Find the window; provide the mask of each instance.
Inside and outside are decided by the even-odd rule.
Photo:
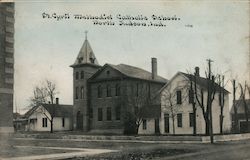
[[[120,85],[118,84],[116,84],[116,95],[115,93],[116,96],[120,96]]]
[[[65,127],[65,118],[63,116],[62,121],[62,127]]]
[[[107,97],[111,97],[111,89],[110,85],[107,85],[106,90],[107,88]]]
[[[77,86],[75,89],[75,99],[77,99],[79,98],[78,95],[79,90],[78,92],[79,88]]]
[[[79,78],[79,72],[76,72],[75,75],[75,79],[78,80]]]
[[[194,126],[194,114],[193,113],[189,113],[189,126],[192,127]]]
[[[106,71],[107,76],[109,76],[110,72],[111,71]]]
[[[111,121],[111,107],[107,107],[107,120],[110,121]]]
[[[99,85],[97,90],[98,94],[97,92],[98,96],[97,94],[98,98],[100,98],[102,97],[102,90],[101,85]]]
[[[121,106],[117,106],[116,109],[116,120],[120,120],[121,116]]]
[[[90,108],[89,112],[90,116],[90,118],[93,118],[93,108]]]
[[[84,97],[84,87],[82,85],[81,90],[81,99],[85,98]]]
[[[193,90],[190,89],[189,92],[189,103],[193,103],[194,101],[194,95]]]
[[[181,91],[179,90],[180,91],[176,91],[177,99],[177,104],[182,104],[182,102]]]
[[[84,71],[81,71],[80,77],[82,78],[80,79],[84,79]]]
[[[177,114],[177,125],[178,127],[182,127],[182,114],[180,113],[181,114]]]
[[[147,122],[144,118],[142,124],[143,122],[143,130],[146,130],[147,128]]]
[[[103,117],[102,108],[98,108],[98,121],[102,121],[103,119]]]
[[[47,127],[47,118],[42,118],[42,127],[45,127],[43,128]]]
[[[164,127],[165,133],[169,133],[169,114],[165,113],[164,116]]]

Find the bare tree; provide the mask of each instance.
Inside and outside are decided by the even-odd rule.
[[[130,86],[132,93],[131,95],[127,95],[122,97],[121,100],[126,108],[126,112],[127,111],[124,116],[125,126],[125,134],[138,134],[138,130],[143,121],[144,117],[145,114],[144,114],[147,109],[148,106],[151,105],[152,100],[151,102],[150,92],[149,85],[151,84],[136,83],[138,84],[134,85],[133,84]]]
[[[234,111],[233,120],[234,118],[233,129],[234,133],[238,133],[239,131],[238,121],[238,117],[237,114],[238,110],[236,102],[236,91],[237,89],[236,84],[236,80],[234,79],[232,80],[233,90],[233,107]]]
[[[195,89],[193,79],[191,76],[190,82],[189,97],[190,95],[189,100],[192,104],[193,114],[193,135],[196,135],[197,130],[196,121],[196,110],[197,112],[196,102],[194,97],[195,95],[194,96],[195,92]]]
[[[216,92],[216,86],[215,79],[216,79],[214,75],[212,75],[211,66],[211,62],[212,62],[209,58],[208,63],[208,72],[206,72],[206,87],[198,86],[198,76],[194,76],[195,81],[194,79],[195,97],[196,101],[199,107],[201,108],[206,127],[206,135],[210,135],[210,139],[212,144],[213,142],[213,135],[212,116],[212,104],[214,100]],[[207,93],[206,98],[207,102],[206,103],[204,102],[205,98],[205,93],[204,95],[205,90]]]
[[[54,104],[55,96],[58,92],[56,90],[56,84],[53,82],[47,79],[46,81],[45,88],[47,92],[47,94],[50,100],[51,104]]]
[[[187,95],[188,91],[187,91],[189,87],[186,83],[183,83],[183,85],[176,85],[179,87],[174,87],[173,85],[169,84],[166,89],[163,90],[161,100],[162,104],[161,104],[165,112],[169,113],[169,118],[171,118],[172,122],[172,126],[173,134],[175,134],[175,120],[177,115],[180,111],[182,102],[185,102],[188,96]],[[177,91],[179,91],[181,95],[181,99],[177,100]],[[183,92],[184,94],[181,93]]]
[[[56,94],[58,94],[58,92],[56,88],[56,84],[53,82],[47,79],[47,80],[39,85],[36,86],[33,91],[33,97],[30,98],[31,104],[29,105],[36,106],[50,102],[52,104],[54,104]],[[51,125],[51,129],[50,131],[52,134],[53,130],[53,121],[55,114],[55,109],[53,105],[53,108],[50,114],[50,117],[47,115],[45,110],[40,111],[40,113],[44,114],[49,120]]]
[[[44,87],[36,86],[33,90],[33,95],[30,99],[30,107],[36,106],[43,103],[47,103],[47,93],[45,88]]]
[[[240,100],[242,100],[244,108],[245,117],[246,121],[246,129],[248,133],[249,130],[249,126],[248,128],[249,123],[249,119],[248,117],[249,113],[247,104],[246,100],[247,86],[246,81],[243,88],[242,84],[239,83],[240,91]]]
[[[224,80],[224,76],[222,76],[222,80],[220,76],[219,75],[219,87],[220,85],[219,92],[219,98],[220,112],[221,112],[220,115],[220,134],[223,134],[223,125],[224,115],[223,113],[225,100],[225,96],[224,87],[225,87]]]

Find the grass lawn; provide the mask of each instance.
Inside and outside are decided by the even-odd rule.
[[[30,156],[39,155],[53,154],[58,153],[63,153],[76,152],[73,150],[67,150],[59,149],[55,149],[47,148],[49,149],[43,148],[39,148],[25,147],[7,146],[1,146],[0,149],[0,160],[1,158],[16,157]]]

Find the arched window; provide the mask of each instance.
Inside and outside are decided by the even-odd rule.
[[[75,75],[75,79],[79,79],[79,72],[76,72]]]
[[[84,71],[81,71],[80,77],[82,78],[80,79],[84,79]]]
[[[120,96],[121,89],[120,88],[120,84],[116,84],[116,94],[114,95],[119,96]]]
[[[107,97],[111,97],[111,89],[110,85],[107,85],[106,89],[107,93]]]
[[[85,98],[84,97],[84,87],[82,85],[81,90],[81,99]]]
[[[98,99],[99,98],[103,97],[102,96],[102,88],[100,84],[97,89],[98,94],[97,92]]]
[[[79,88],[77,86],[75,89],[75,99],[78,99],[78,94],[79,90],[78,92]]]

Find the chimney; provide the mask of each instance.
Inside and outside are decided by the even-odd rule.
[[[199,76],[198,77],[200,76],[199,71],[199,67],[195,67],[195,76]]]
[[[151,60],[152,68],[152,79],[155,79],[157,75],[157,58],[151,58],[152,62]]]
[[[56,104],[59,104],[59,98],[56,98]]]

